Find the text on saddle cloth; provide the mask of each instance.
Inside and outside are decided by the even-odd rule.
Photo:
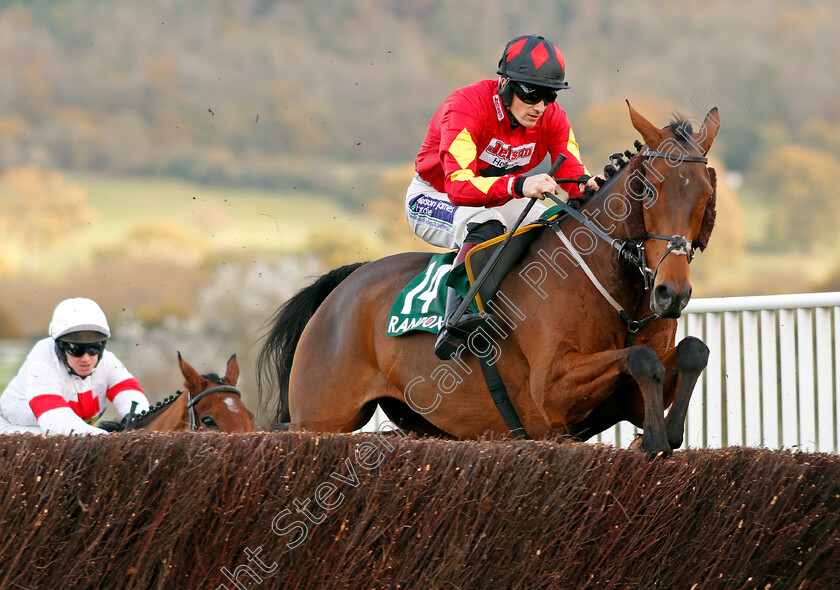
[[[448,284],[452,273],[453,286],[464,296],[469,289],[469,282],[461,264],[459,272],[451,273],[456,252],[434,255],[425,269],[405,286],[391,306],[386,336],[399,336],[417,330],[437,334],[443,325]]]
[[[399,336],[415,331],[425,331],[435,334],[443,327],[447,290],[450,286],[456,289],[462,296],[466,296],[473,282],[493,253],[505,238],[506,234],[481,244],[470,251],[465,263],[453,269],[452,264],[456,255],[455,251],[433,256],[426,268],[403,288],[391,308],[386,336]],[[534,223],[517,230],[506,251],[470,305],[470,312],[477,313],[483,310],[486,303],[491,301],[504,277],[540,232],[536,231],[545,227],[542,223]],[[559,207],[552,207],[541,216],[545,220],[553,220],[558,217]]]

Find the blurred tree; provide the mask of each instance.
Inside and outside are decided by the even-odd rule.
[[[95,219],[95,213],[87,204],[84,190],[71,184],[60,172],[44,170],[36,166],[25,166],[5,170],[0,181],[0,201],[4,214],[0,219],[0,235],[13,238],[27,254],[24,259],[29,270],[38,269],[39,255],[43,249],[57,244]]]
[[[784,145],[768,153],[748,177],[748,182],[759,191],[771,213],[764,245],[770,248],[791,248],[802,251],[820,242],[834,243],[836,239],[837,220],[840,215],[840,200],[836,199],[838,177],[840,179],[840,162],[833,154],[797,145]]]
[[[753,110],[731,118],[726,118],[727,112],[721,112],[722,124],[722,131],[716,140],[714,149],[716,153],[720,154],[728,168],[739,171],[748,170],[756,159],[756,155],[762,151],[765,139],[760,132],[764,121],[760,120]]]
[[[376,242],[373,235],[364,236],[352,231],[332,230],[323,229],[313,233],[308,246],[304,251],[315,256],[324,268],[329,269],[356,262],[375,260],[383,256],[381,245]]]
[[[578,116],[587,105],[610,99],[619,110],[625,96],[662,95],[681,107],[718,98],[726,126],[716,148],[730,169],[745,171],[762,141],[755,128],[777,119],[796,136],[800,124],[839,108],[833,81],[840,76],[839,4],[822,2],[717,3],[712,7],[664,7],[655,0],[638,0],[632,12],[616,10],[613,0],[593,0],[587,4],[534,0],[524,9],[499,1],[455,0],[323,2],[317,3],[245,0],[235,3],[201,0],[104,3],[98,0],[0,1],[0,113],[23,121],[24,134],[0,120],[0,157],[4,165],[37,162],[67,169],[179,175],[204,181],[284,186],[286,170],[267,161],[307,165],[307,159],[394,162],[413,157],[434,108],[457,86],[494,76],[496,59],[513,33],[540,32],[555,40],[566,54],[571,91],[560,96],[564,108],[570,113],[588,165],[600,169],[610,152],[629,147],[621,136],[611,140]],[[234,165],[217,166],[219,149],[234,155]],[[609,129],[631,129],[624,118],[603,122]],[[646,113],[645,105],[634,98],[634,104]]]
[[[840,120],[833,121],[823,119],[811,121],[804,125],[801,130],[801,138],[804,143],[812,148],[827,152],[833,153],[836,157],[840,157]]]
[[[142,263],[153,264],[157,261],[173,266],[190,267],[197,266],[204,258],[208,251],[207,241],[194,232],[190,232],[163,222],[136,224],[129,230],[121,243],[111,248],[97,252],[98,256],[118,260],[131,264]]]
[[[376,233],[385,241],[383,246],[385,253],[390,254],[409,251],[434,251],[439,253],[440,249],[427,244],[415,235],[411,229],[406,218],[405,207],[405,195],[409,184],[414,175],[414,163],[408,163],[396,166],[382,172],[377,182],[373,182],[373,188],[369,202],[368,211],[379,219],[381,223],[381,231]]]
[[[607,163],[610,154],[630,149],[634,152],[633,141],[641,139],[638,133],[632,126],[627,105],[624,100],[616,98],[589,105],[582,114],[571,121],[574,132],[579,145],[584,163],[591,174],[599,174]],[[665,124],[674,109],[673,103],[660,97],[650,96],[642,96],[630,99],[631,106],[655,124]]]
[[[25,120],[18,116],[2,115],[4,116],[0,116],[0,141],[14,139],[23,134],[26,128],[26,124]]]
[[[840,291],[840,266],[836,266],[827,278],[813,286],[813,292],[827,292]]]
[[[0,306],[0,339],[14,339],[23,337],[23,332],[19,323],[15,315],[8,309],[6,307]]]

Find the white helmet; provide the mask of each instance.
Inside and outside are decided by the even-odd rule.
[[[110,337],[110,330],[104,313],[97,303],[90,299],[84,298],[71,298],[61,302],[56,306],[49,328],[49,335],[56,340],[75,332],[91,332],[95,334],[79,334],[80,342],[103,340]]]

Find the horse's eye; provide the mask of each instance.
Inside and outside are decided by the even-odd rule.
[[[213,419],[213,418],[209,416],[204,416],[206,417],[202,417],[201,421],[204,427],[209,428],[218,428],[217,424],[216,423]]]

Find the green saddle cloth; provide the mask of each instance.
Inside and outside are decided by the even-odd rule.
[[[443,325],[448,286],[454,287],[463,297],[468,293],[471,283],[464,263],[453,269],[452,265],[457,253],[453,251],[433,256],[425,270],[406,285],[392,305],[387,328],[386,336],[398,336],[417,330],[437,334]],[[523,253],[535,236],[531,231],[543,228],[543,224],[535,223],[519,229],[496,266],[493,273],[481,288],[479,298],[485,302],[490,301],[498,286],[510,268]],[[503,235],[473,249],[470,253],[472,275],[477,277],[484,265],[507,235]],[[561,207],[553,206],[541,215],[541,219],[550,220],[557,218],[562,212]],[[478,304],[473,300],[468,311],[475,314],[480,312]]]
[[[409,282],[394,301],[390,312],[386,336],[399,336],[417,330],[437,334],[443,325],[448,286],[454,286],[463,297],[469,290],[469,281],[463,263],[453,270],[452,265],[457,253],[449,252],[433,256],[425,270]],[[478,309],[473,301],[470,308],[472,312],[477,313]]]

